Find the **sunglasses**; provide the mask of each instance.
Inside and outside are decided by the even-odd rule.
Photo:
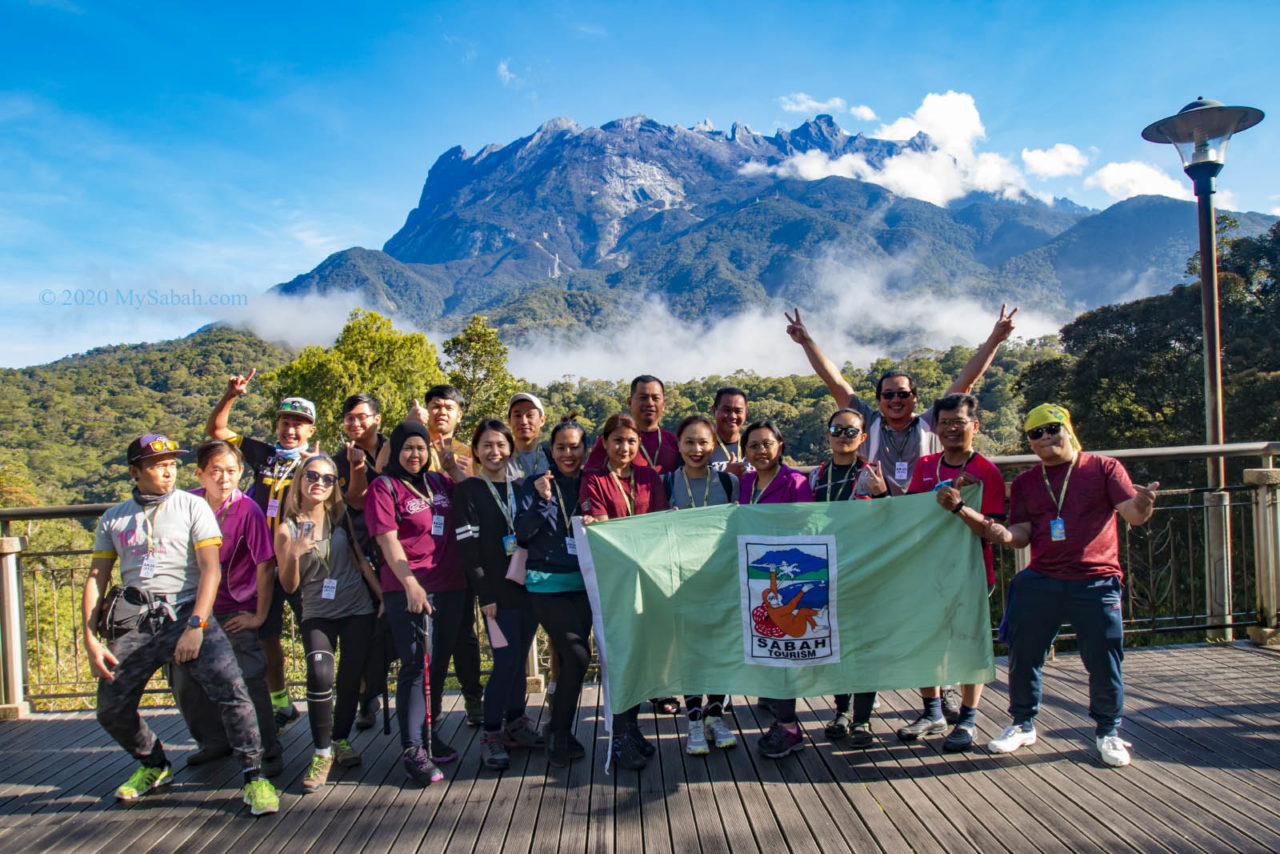
[[[852,439],[858,437],[862,432],[861,428],[854,426],[831,425],[826,429],[830,436],[837,438],[843,436]]]
[[[278,410],[282,412],[300,413],[308,416],[312,415],[310,409],[304,404],[291,401],[287,401],[282,403]]]
[[[1048,423],[1048,424],[1028,430],[1026,434],[1030,440],[1038,440],[1047,434],[1051,436],[1058,435],[1062,429],[1062,425],[1058,423]]]
[[[306,482],[313,484],[319,483],[327,487],[333,486],[337,481],[337,476],[333,474],[323,474],[312,471],[305,471],[304,476]]]
[[[883,400],[889,400],[895,398],[902,400],[911,399],[915,394],[913,391],[907,390],[890,391],[879,393],[879,398]]]
[[[172,451],[178,449],[178,442],[171,440],[153,440],[145,445],[144,447],[154,452]]]

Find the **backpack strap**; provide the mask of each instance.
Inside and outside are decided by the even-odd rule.
[[[668,505],[672,500],[674,486],[673,472],[667,472],[661,475],[661,480]]]
[[[727,498],[729,504],[735,503],[733,491],[733,480],[730,474],[722,470],[717,472],[721,486]]]

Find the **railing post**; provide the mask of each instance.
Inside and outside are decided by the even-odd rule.
[[[1244,470],[1244,482],[1253,487],[1255,578],[1257,593],[1258,624],[1248,628],[1249,639],[1255,644],[1263,646],[1280,644],[1280,539],[1280,470],[1269,468]]]
[[[538,665],[538,639],[536,633],[528,653],[526,664],[526,691],[530,693],[542,693],[545,689],[545,682]]]
[[[29,707],[24,698],[24,666],[25,636],[21,592],[18,570],[18,555],[25,545],[21,537],[0,537],[0,720],[14,720],[29,714]]]
[[[1211,641],[1233,641],[1232,612],[1231,550],[1229,516],[1229,493],[1219,491],[1205,493],[1206,529],[1205,573],[1206,581],[1206,612],[1209,623],[1223,625],[1227,628],[1208,630],[1207,639]]]

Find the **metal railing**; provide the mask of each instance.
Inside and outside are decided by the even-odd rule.
[[[1204,489],[1161,490],[1152,521],[1136,528],[1120,522],[1122,562],[1126,571],[1125,628],[1128,635],[1187,641],[1195,635],[1229,639],[1234,629],[1245,625],[1256,642],[1263,642],[1278,630],[1277,608],[1280,603],[1280,470],[1270,468],[1271,458],[1280,454],[1280,443],[1250,443],[1217,447],[1161,448],[1099,452],[1128,461],[1201,459],[1215,456],[1261,458],[1263,468],[1245,471],[1244,482],[1214,493]],[[80,599],[88,571],[91,538],[87,525],[67,526],[70,541],[55,548],[32,549],[25,533],[38,541],[50,539],[40,526],[63,520],[94,520],[112,504],[0,509],[0,718],[20,714],[30,702],[44,708],[86,705],[97,684],[88,671],[80,636]],[[992,597],[992,626],[999,624],[1011,578],[1026,563],[1026,555],[996,548],[997,585]],[[296,685],[303,682],[301,647],[292,620],[286,620],[287,678]],[[539,680],[550,669],[549,651],[545,644],[536,644],[529,666],[529,677]],[[1007,473],[1039,462],[1034,456],[992,458]],[[1228,537],[1211,537],[1209,519],[1221,512]],[[477,633],[485,653],[488,639],[478,620]],[[149,689],[158,693],[168,690],[159,680]]]

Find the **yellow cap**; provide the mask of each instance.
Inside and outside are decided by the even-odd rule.
[[[1069,412],[1063,407],[1049,402],[1035,407],[1028,414],[1024,424],[1024,433],[1048,423],[1058,423],[1062,424],[1073,447],[1077,452],[1081,451],[1081,446],[1075,435],[1071,422]]]

